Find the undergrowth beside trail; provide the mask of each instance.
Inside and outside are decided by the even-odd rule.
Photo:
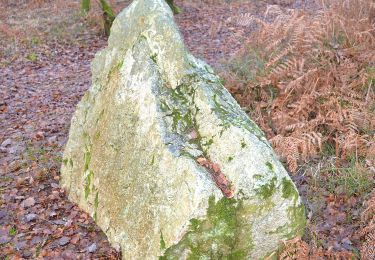
[[[303,257],[357,258],[361,255],[363,259],[375,259],[374,245],[375,231],[373,218],[371,223],[360,216],[361,204],[374,187],[375,163],[375,4],[370,0],[357,0],[337,1],[324,1],[317,14],[309,15],[301,11],[277,8],[273,10],[276,20],[270,24],[250,16],[241,15],[243,24],[257,23],[261,28],[246,43],[237,56],[225,65],[224,77],[228,88],[241,105],[264,131],[278,154],[292,173],[309,211],[309,223],[305,237],[301,240],[292,240],[280,255],[280,259],[307,259]],[[366,208],[374,208],[373,203]]]

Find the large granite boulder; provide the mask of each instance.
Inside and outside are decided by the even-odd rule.
[[[123,259],[247,259],[257,259],[272,254],[277,248],[280,242],[300,234],[305,226],[304,208],[294,185],[261,131],[246,115],[227,91],[208,65],[189,54],[174,22],[172,12],[164,0],[134,0],[132,4],[118,15],[113,25],[107,48],[97,54],[92,64],[93,85],[81,100],[72,119],[70,132],[64,155],[61,173],[61,184],[68,192],[69,198],[90,214],[106,234],[112,245],[121,247]]]

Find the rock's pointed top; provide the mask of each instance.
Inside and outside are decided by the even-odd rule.
[[[125,52],[134,45],[136,41],[144,38],[153,53],[153,58],[157,63],[165,77],[164,79],[169,86],[173,88],[181,84],[182,77],[189,69],[188,53],[185,47],[180,33],[174,21],[172,12],[165,0],[134,0],[130,6],[122,11],[116,18],[111,29],[111,33],[108,42],[108,46],[106,49],[106,53],[110,52],[114,49],[118,49]],[[108,71],[103,70],[103,68],[97,68],[97,74],[105,78]],[[106,62],[111,62],[115,63],[119,62],[115,56],[114,59]]]

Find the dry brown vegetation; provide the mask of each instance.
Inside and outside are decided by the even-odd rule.
[[[348,215],[347,211],[341,213],[341,204],[350,204],[347,200],[354,199],[358,202],[369,193],[374,186],[375,162],[375,32],[374,16],[375,4],[370,0],[356,0],[336,1],[324,1],[319,12],[311,16],[301,11],[269,6],[266,16],[272,13],[275,22],[268,23],[251,16],[241,15],[238,20],[245,25],[256,22],[261,28],[245,45],[243,49],[235,59],[229,63],[229,69],[224,72],[227,86],[239,102],[266,133],[276,151],[292,173],[301,178],[319,176],[318,181],[328,182],[316,186],[325,186],[323,198],[327,200],[329,215],[340,214]],[[322,245],[320,240],[325,240],[333,235],[319,231],[318,224],[310,223],[305,240],[296,239],[287,244],[285,251],[280,255],[281,259],[304,259],[308,257],[315,259],[333,258],[338,259],[347,259],[355,255],[350,246]],[[369,221],[370,217],[364,217],[368,226],[362,228],[373,230],[357,237],[357,244],[364,242],[361,251],[362,259],[374,259],[374,222]],[[313,193],[321,190],[310,185],[308,195],[319,197]],[[353,220],[351,229],[359,228],[358,220]],[[374,203],[373,198],[371,206],[367,206],[373,210]],[[348,225],[343,224],[341,228],[348,229]],[[339,193],[346,193],[340,198]]]
[[[375,253],[375,191],[373,191],[371,195],[369,200],[365,203],[365,209],[362,214],[361,217],[362,224],[362,228],[357,234],[359,237],[364,239],[364,242],[360,248],[361,252],[362,259],[374,259]]]
[[[280,15],[273,24],[263,23],[262,29],[256,34],[248,44],[251,48],[250,53],[247,47],[244,54],[249,64],[242,69],[249,71],[244,74],[230,74],[227,78],[232,91],[244,107],[248,108],[250,113],[265,131],[276,149],[287,160],[290,171],[295,172],[298,167],[298,161],[311,159],[325,149],[332,147],[338,160],[337,166],[349,156],[355,154],[357,158],[366,158],[372,166],[375,153],[375,143],[373,139],[375,101],[374,97],[375,81],[375,36],[374,25],[370,23],[369,8],[363,5],[368,4],[372,1],[346,1],[346,4],[332,4],[313,18],[295,10],[289,15]]]

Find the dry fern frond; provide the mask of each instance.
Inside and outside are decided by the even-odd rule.
[[[375,190],[372,192],[372,196],[370,196],[370,199],[365,203],[366,209],[362,212],[361,216],[361,220],[366,223],[371,221],[371,220],[375,222]]]
[[[248,26],[254,23],[261,25],[266,25],[264,21],[258,18],[252,14],[250,13],[244,13],[236,16],[229,17],[226,21],[227,24],[229,24],[233,23],[240,26]]]
[[[295,173],[298,168],[298,160],[302,159],[305,160],[311,156],[316,154],[321,148],[322,141],[322,137],[320,133],[310,132],[312,133],[304,133],[301,138],[291,137],[285,137],[278,135],[270,139],[270,141],[276,151],[282,158],[282,160],[286,160],[288,166],[291,172]]]
[[[366,208],[365,209],[362,213],[361,215],[361,219],[363,223],[363,225],[362,229],[358,232],[357,236],[360,238],[364,238],[364,240],[365,240],[360,249],[362,259],[375,259],[375,189],[370,196],[369,200],[364,204]]]
[[[375,259],[375,232],[372,232],[366,236],[366,240],[361,247],[360,252],[361,250],[361,258],[365,260],[368,259]]]
[[[283,260],[292,260],[309,259],[309,247],[307,243],[303,241],[302,241],[300,237],[297,237],[284,243],[284,248],[282,252],[280,254],[278,259]]]
[[[278,5],[267,5],[266,11],[265,11],[264,15],[265,17],[272,16],[278,16],[283,15],[283,12],[280,6]]]

